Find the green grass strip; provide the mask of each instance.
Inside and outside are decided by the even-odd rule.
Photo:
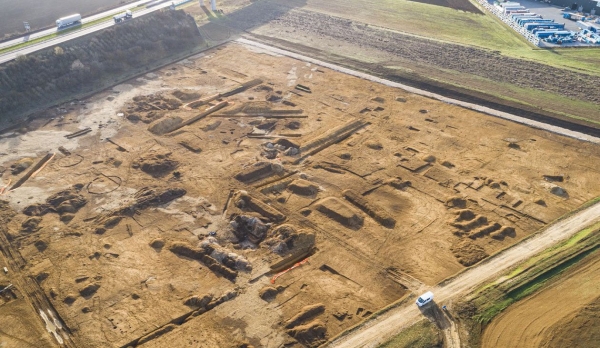
[[[482,324],[486,324],[492,320],[497,315],[509,306],[514,303],[534,293],[549,281],[571,267],[576,264],[590,254],[596,251],[600,246],[596,245],[595,247],[585,251],[566,261],[561,263],[555,267],[551,268],[545,272],[526,282],[515,289],[507,293],[500,301],[496,302],[490,307],[486,309],[480,314],[476,315],[474,319]]]

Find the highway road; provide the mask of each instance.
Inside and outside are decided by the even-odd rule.
[[[116,24],[111,20],[74,31],[34,44],[17,49],[6,53],[0,56],[0,65],[14,59],[20,55],[28,54],[63,42],[107,28]],[[143,0],[107,11],[82,19],[82,23],[88,23],[112,15],[123,12],[126,10],[152,1],[153,0]],[[12,46],[38,38],[58,32],[58,28],[52,28],[17,39],[11,40],[0,44],[0,49]],[[136,18],[166,7],[171,6],[171,0],[147,9],[139,10],[134,13],[133,17]]]
[[[0,49],[6,48],[12,46],[26,42],[32,40],[58,32],[58,28],[52,28],[42,31],[33,33],[29,35],[25,35],[19,38],[4,42],[0,43]],[[91,16],[82,19],[82,23],[88,23],[98,19],[123,12],[127,10],[152,1],[154,0],[142,0],[120,7],[116,8]],[[77,9],[74,5],[73,13],[77,13]]]

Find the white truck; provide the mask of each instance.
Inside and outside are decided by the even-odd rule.
[[[113,18],[115,22],[115,23],[119,23],[129,19],[133,18],[133,15],[131,11],[129,10],[126,11],[126,12],[116,15]]]
[[[71,15],[59,18],[56,22],[58,29],[62,29],[62,28],[76,24],[81,24],[81,20],[82,18],[80,14],[73,14]]]
[[[424,306],[433,300],[433,293],[430,291],[427,292],[419,297],[416,301],[416,304],[420,307]]]

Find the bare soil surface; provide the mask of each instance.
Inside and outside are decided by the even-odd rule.
[[[86,347],[123,346],[163,347],[168,346],[317,346],[412,291],[421,291],[464,269],[463,258],[475,262],[513,244],[599,194],[600,164],[598,146],[534,129],[300,61],[238,44],[228,44],[141,76],[79,102],[46,111],[52,118],[36,119],[18,132],[3,135],[0,141],[2,156],[5,213],[16,212],[4,225],[2,250],[13,263],[9,263],[22,297],[32,299],[33,309],[53,307],[63,328],[56,332],[67,342]],[[464,290],[520,258],[514,255],[477,268],[439,290],[442,299]],[[571,230],[557,228],[538,244],[543,246]],[[518,246],[521,256],[536,248]],[[389,324],[383,332],[392,334],[398,326]],[[32,163],[17,174],[11,170]],[[23,184],[11,190],[16,181]]]
[[[530,257],[563,240],[600,220],[600,204],[596,204],[547,228],[542,232],[527,240],[488,259],[484,262],[437,286],[432,289],[435,295],[435,300],[427,311],[438,310],[444,304],[452,304],[452,300],[466,294],[474,287]],[[398,332],[419,320],[421,314],[415,305],[410,304],[391,311],[366,323],[358,329],[332,342],[330,347],[374,347],[390,339],[393,334]],[[584,289],[589,286],[590,277],[597,272],[598,263],[593,260],[589,266],[589,272],[585,277],[586,286],[581,278],[579,283],[567,289]],[[537,304],[548,311],[550,306],[557,304],[549,297]],[[579,305],[579,309],[597,296],[597,290],[592,290],[586,295],[588,300]],[[578,291],[565,291],[559,296],[578,296]],[[534,323],[530,316],[522,313],[521,320],[530,323]],[[512,334],[501,336],[507,340],[511,340]],[[559,306],[569,307],[566,301]],[[524,326],[520,326],[520,332],[526,331]],[[509,307],[508,312],[509,313],[513,307]],[[508,344],[503,346],[516,346]]]
[[[549,286],[529,297],[511,306],[495,318],[484,331],[482,341],[482,347],[517,347],[525,343],[529,346],[560,347],[570,346],[583,347],[592,347],[598,344],[598,334],[597,330],[598,318],[597,300],[600,293],[600,283],[596,281],[600,276],[600,253],[595,252],[574,268],[563,275]]]
[[[555,348],[568,346],[593,347],[600,341],[600,333],[597,328],[600,327],[600,310],[599,302],[600,298],[597,298],[578,310],[574,316],[564,318],[547,331],[553,333],[547,336],[542,345]],[[597,278],[597,274],[592,276]]]
[[[354,3],[333,1],[321,2],[302,0],[287,1],[267,0],[247,4],[242,0],[226,2],[226,15],[222,20],[209,22],[211,41],[227,40],[245,32],[251,39],[354,69],[449,97],[478,104],[558,126],[596,135],[600,134],[597,124],[600,120],[597,93],[591,92],[598,84],[595,75],[579,71],[550,67],[541,63],[508,57],[494,51],[438,41],[435,32],[415,31],[432,39],[402,33],[397,30],[410,30],[420,24],[412,21],[408,27],[397,24],[398,9],[391,3]],[[200,22],[215,16],[195,5],[185,8]],[[468,13],[456,24],[459,28],[478,27],[478,22],[471,17],[480,15]],[[438,20],[431,12],[426,20]],[[588,82],[579,83],[580,75]],[[364,12],[355,10],[364,5]],[[480,35],[485,36],[485,29]]]

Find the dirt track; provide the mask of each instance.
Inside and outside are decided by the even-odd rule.
[[[507,250],[464,272],[460,275],[436,287],[432,290],[435,294],[436,302],[441,304],[469,291],[486,280],[570,236],[595,222],[600,220],[600,202],[582,211],[549,227],[541,233]],[[407,326],[416,322],[420,317],[420,311],[412,304],[396,309],[367,323],[359,329],[333,342],[329,347],[376,347]]]
[[[589,281],[596,278],[600,273],[600,263],[597,255],[588,260],[576,270],[540,292],[518,303],[501,314],[486,328],[482,341],[482,347],[518,347],[525,341],[530,346],[544,346],[544,339],[551,339],[555,333],[552,329],[554,325],[571,316],[579,310],[596,299],[600,290],[600,282]],[[585,342],[579,342],[583,347]]]

